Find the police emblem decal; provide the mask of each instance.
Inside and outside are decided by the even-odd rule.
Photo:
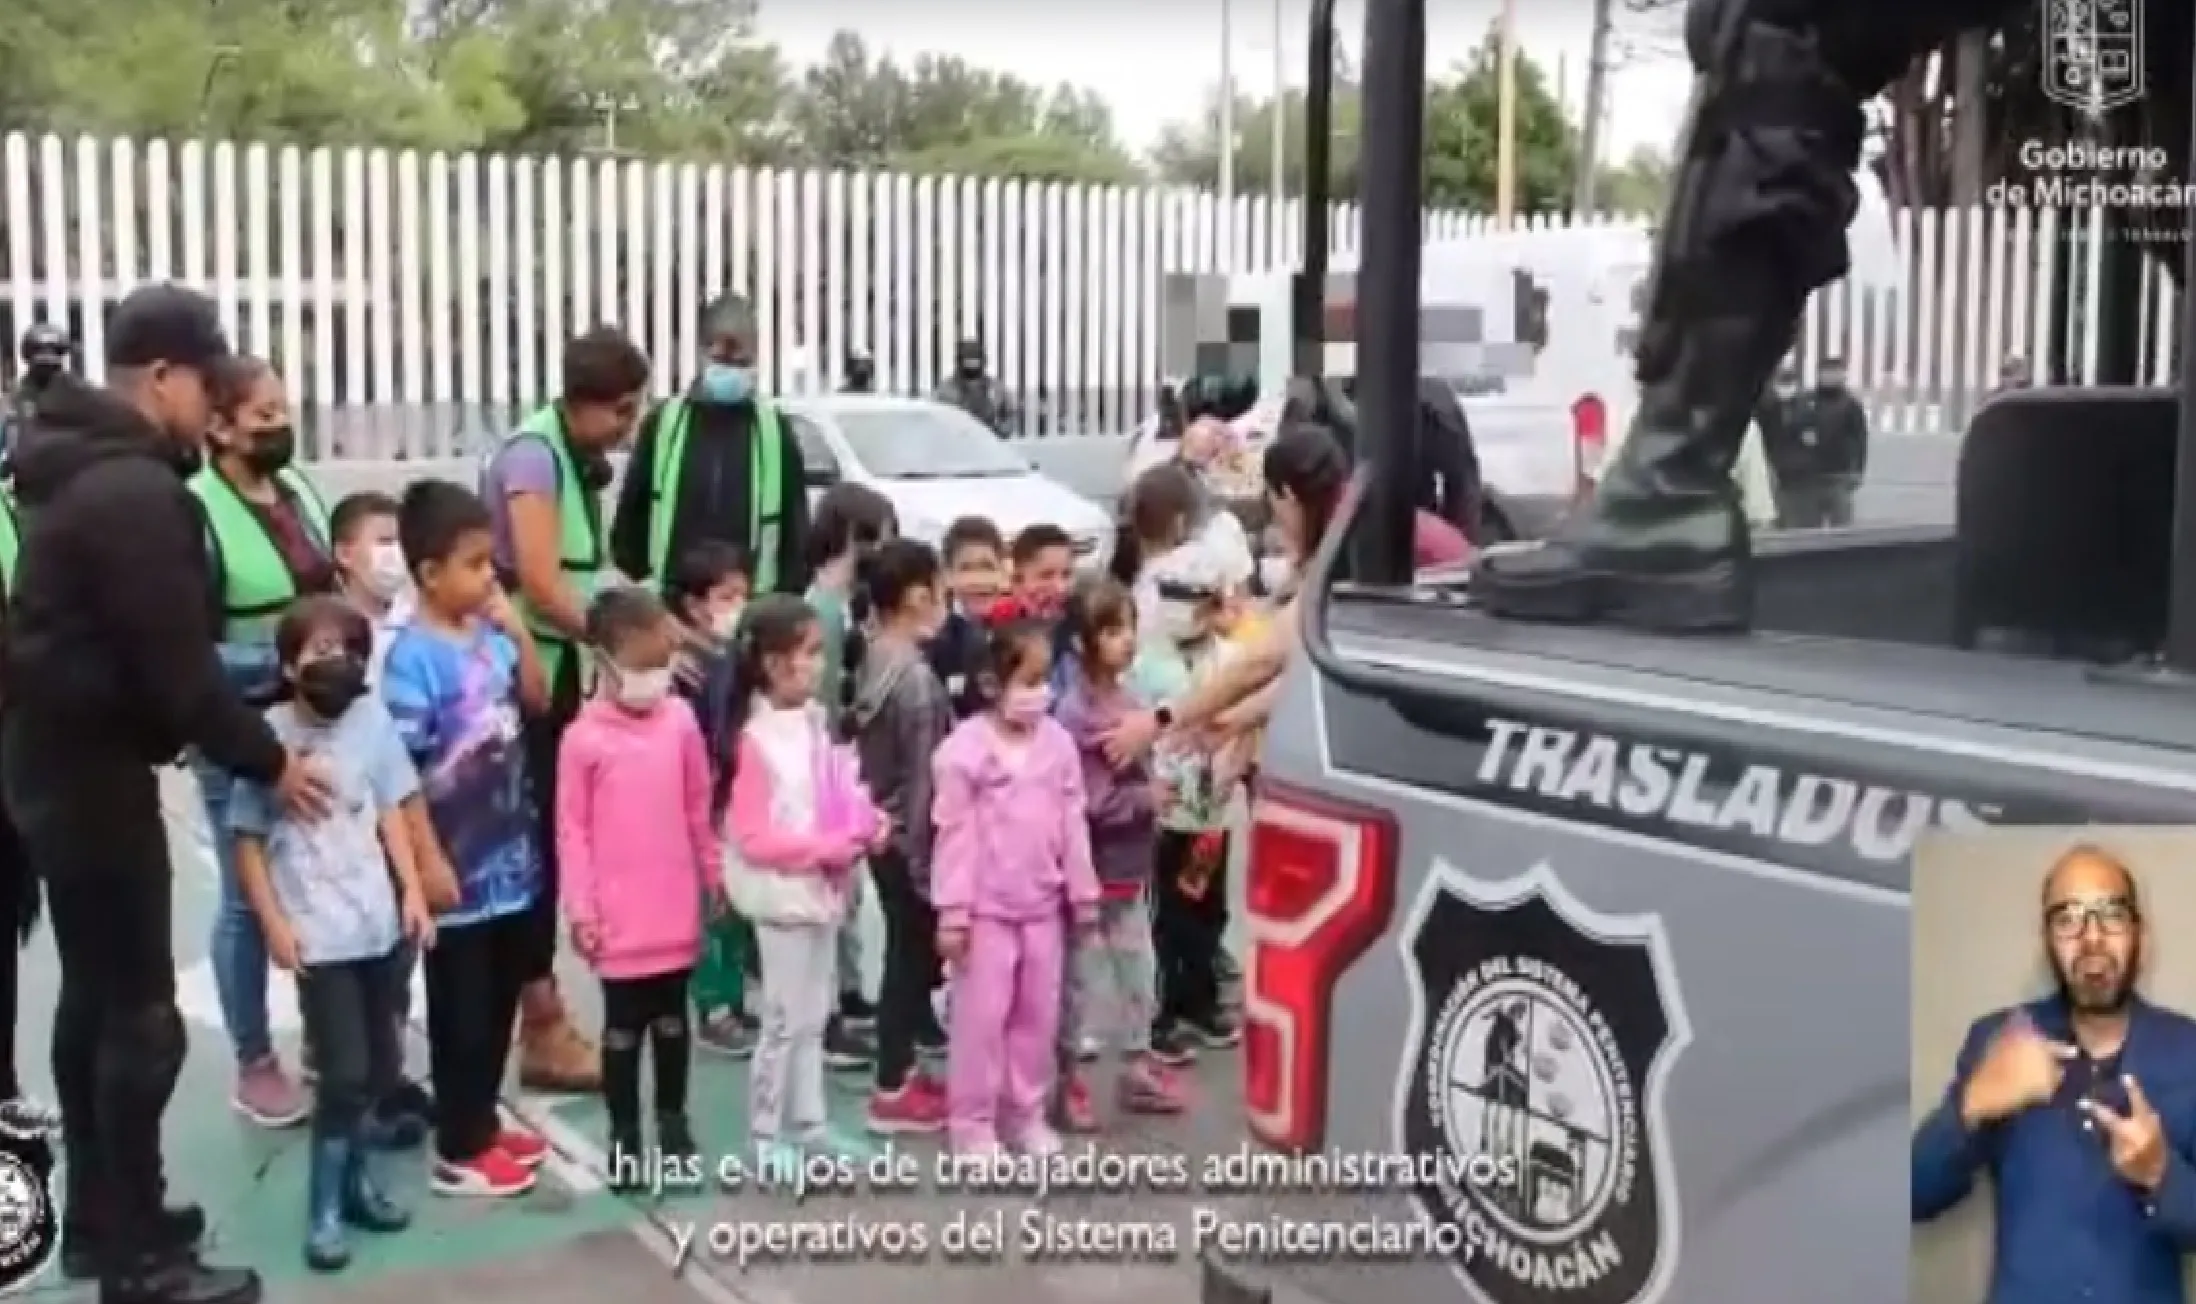
[[[0,1102],[0,1296],[30,1289],[56,1253],[59,1239],[59,1215],[52,1183],[54,1127],[41,1110],[27,1109],[21,1101]]]
[[[1443,1174],[1471,1173],[1472,1182],[1436,1181],[1413,1190],[1425,1215],[1462,1226],[1464,1250],[1450,1264],[1460,1281],[1487,1304],[1651,1304],[1667,1285],[1679,1244],[1679,1211],[1662,1110],[1662,1084],[1691,1036],[1658,918],[1596,916],[1568,893],[1545,864],[1506,883],[1475,882],[1438,860],[1399,940],[1415,976],[1413,1034],[1407,1039],[1396,1110],[1397,1149],[1412,1155],[1446,1154],[1470,1161],[1439,1166]]]

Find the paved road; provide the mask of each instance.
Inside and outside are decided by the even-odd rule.
[[[510,1108],[549,1135],[559,1150],[535,1194],[510,1202],[450,1201],[426,1193],[421,1155],[390,1156],[383,1170],[417,1210],[417,1224],[404,1235],[360,1240],[354,1267],[336,1279],[312,1276],[299,1258],[307,1167],[304,1131],[270,1133],[248,1125],[228,1109],[230,1067],[205,953],[218,892],[189,780],[178,771],[164,785],[177,878],[175,946],[180,1000],[191,1028],[191,1049],[167,1123],[168,1157],[175,1197],[201,1202],[210,1214],[212,1256],[254,1265],[269,1277],[271,1298],[292,1304],[691,1304],[937,1304],[941,1284],[965,1304],[1194,1304],[1196,1276],[1186,1252],[1143,1263],[945,1265],[936,1257],[919,1272],[876,1251],[744,1266],[723,1250],[740,1234],[787,1236],[795,1226],[860,1225],[939,1236],[949,1219],[1025,1206],[1028,1200],[909,1190],[832,1195],[707,1191],[660,1200],[629,1201],[609,1195],[602,1182],[604,1120],[596,1100],[510,1095]],[[1196,1118],[1159,1122],[1115,1119],[1105,1144],[1123,1153],[1175,1153],[1236,1143],[1234,1056],[1209,1056],[1196,1085],[1204,1106]],[[715,1157],[745,1155],[745,1065],[707,1058],[696,1065],[691,1108],[701,1139]],[[51,1098],[44,1061],[58,976],[49,940],[41,933],[26,956],[20,1037],[33,1089]],[[863,1081],[839,1077],[828,1097],[834,1148],[863,1167],[885,1160],[886,1149],[862,1130]],[[1064,1204],[1112,1222],[1188,1219],[1188,1201],[1128,1193]],[[277,974],[270,1004],[279,1042],[293,1063],[298,1025],[293,989]],[[593,980],[576,968],[565,977],[585,1023],[595,1027],[600,1008]],[[883,939],[873,906],[865,914],[866,969],[873,985]],[[672,1271],[674,1236],[697,1245],[690,1262]],[[91,1296],[50,1278],[33,1295]],[[918,1142],[905,1150],[926,1171],[936,1147]],[[415,1032],[409,1050],[415,1069],[424,1069],[425,1041]]]

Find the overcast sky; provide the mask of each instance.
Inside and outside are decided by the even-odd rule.
[[[1047,0],[927,0],[761,0],[759,26],[798,65],[817,60],[835,29],[854,29],[876,50],[903,57],[924,53],[952,54],[1041,83],[1072,82],[1096,91],[1110,103],[1123,136],[1134,149],[1148,149],[1170,122],[1194,118],[1221,77],[1222,0]],[[1620,67],[1614,78],[1609,158],[1618,159],[1641,144],[1667,151],[1686,97],[1689,75],[1666,32],[1635,19],[1624,24]],[[1302,85],[1310,0],[1234,0],[1232,42],[1235,79],[1241,94],[1268,96],[1274,84],[1276,12],[1279,8],[1288,83]],[[1574,116],[1582,102],[1591,20],[1588,0],[1519,0],[1520,46],[1552,70],[1560,68]],[[1500,11],[1497,0],[1429,0],[1429,62],[1436,69],[1465,58]],[[1363,12],[1360,0],[1340,0],[1338,27],[1346,49],[1361,49]]]

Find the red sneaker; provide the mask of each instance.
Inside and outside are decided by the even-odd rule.
[[[1101,1129],[1087,1085],[1080,1074],[1070,1074],[1063,1081],[1059,1097],[1059,1126],[1062,1131],[1079,1134],[1092,1134]]]
[[[867,1127],[870,1132],[881,1135],[908,1135],[937,1133],[945,1128],[947,1117],[946,1104],[942,1093],[927,1078],[913,1074],[898,1091],[873,1091],[867,1113]]]
[[[488,1198],[508,1198],[527,1193],[535,1184],[535,1173],[496,1146],[492,1146],[468,1161],[458,1162],[437,1158],[431,1176],[431,1187],[437,1194],[453,1197]]]
[[[506,1127],[499,1131],[494,1146],[515,1163],[528,1170],[536,1169],[545,1161],[550,1147],[542,1137],[528,1130]]]

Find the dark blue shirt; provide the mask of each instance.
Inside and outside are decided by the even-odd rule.
[[[957,719],[965,719],[983,710],[985,703],[977,685],[977,671],[986,656],[987,634],[982,624],[956,608],[947,617],[926,648],[926,656],[939,681],[945,686]]]
[[[1958,1116],[1961,1090],[2012,1009],[1977,1019],[1959,1053],[1952,1085],[1943,1103],[1924,1120],[1912,1139],[1912,1219],[1923,1223],[1952,1209],[1969,1194],[1978,1175],[1988,1173],[1995,1218],[1988,1304],[2184,1304],[2183,1257],[2196,1247],[2196,1020],[2137,1001],[2120,1054],[2108,1060],[2079,1058],[2069,1064],[2060,1091],[2051,1102],[1970,1132]],[[2112,1167],[2107,1136],[2078,1107],[2085,1097],[2124,1114],[2129,1106],[2121,1075],[2133,1076],[2162,1121],[2169,1153],[2165,1176],[2154,1192],[2144,1192],[2122,1179]],[[2069,1015],[2061,1000],[2049,999],[2021,1007],[2044,1036],[2073,1045]]]

